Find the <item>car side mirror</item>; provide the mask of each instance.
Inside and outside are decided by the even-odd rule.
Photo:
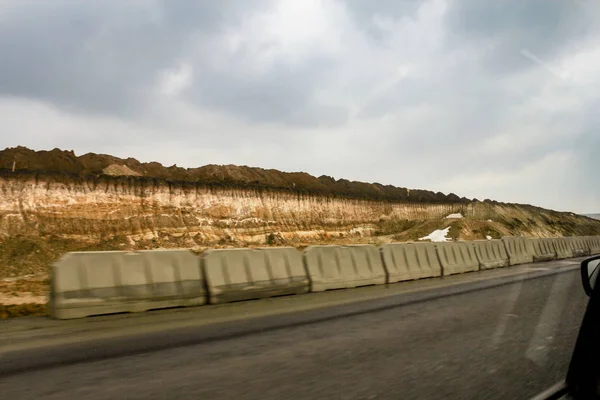
[[[597,281],[598,276],[600,273],[600,256],[596,256],[584,260],[581,264],[581,271],[582,281],[585,292],[590,297],[592,293]]]

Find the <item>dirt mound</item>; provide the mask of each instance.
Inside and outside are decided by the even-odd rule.
[[[0,168],[13,171],[20,171],[25,170],[43,172],[49,171],[72,175],[76,175],[82,172],[84,169],[83,165],[73,151],[63,151],[59,149],[54,149],[50,151],[34,151],[20,146],[15,148],[8,148],[0,152]]]
[[[121,165],[113,164],[103,169],[103,173],[107,175],[116,176],[140,176],[142,175],[138,173],[123,165]]]
[[[77,157],[74,152],[57,149],[49,151],[33,151],[23,146],[0,151],[0,171],[4,173],[25,172],[60,174],[83,178],[102,175],[125,176],[166,180],[176,182],[189,182],[249,188],[282,189],[318,195],[408,202],[446,203],[469,202],[469,199],[462,198],[452,193],[447,195],[426,190],[401,188],[377,183],[365,183],[333,178],[328,176],[315,177],[303,172],[282,172],[277,170],[231,165],[208,165],[197,168],[182,168],[175,165],[166,167],[156,162],[143,163],[133,158],[123,159],[109,155],[89,153]]]

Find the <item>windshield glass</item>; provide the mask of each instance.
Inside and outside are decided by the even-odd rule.
[[[263,399],[530,398],[565,378],[588,299],[578,269],[582,259],[600,253],[600,192],[597,185],[600,46],[600,2],[591,0],[555,1],[416,0],[410,1],[326,0],[152,1],[0,0],[0,361],[0,397],[10,399],[121,399]]]

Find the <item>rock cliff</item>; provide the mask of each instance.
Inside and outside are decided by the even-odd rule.
[[[482,239],[507,235],[520,235],[545,237],[600,234],[600,221],[570,213],[547,210],[532,206],[465,199],[454,195],[335,179],[323,176],[316,178],[304,173],[288,173],[257,168],[214,165],[191,169],[164,167],[157,163],[141,163],[134,159],[121,159],[106,155],[87,154],[77,157],[73,152],[57,150],[37,152],[21,147],[0,151],[0,278],[42,272],[51,261],[66,251],[85,249],[123,249],[173,247],[188,247],[200,249],[210,246],[304,245],[314,243],[375,243],[418,239],[436,229],[449,227],[453,239]]]

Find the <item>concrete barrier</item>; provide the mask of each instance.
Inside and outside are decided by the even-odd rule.
[[[472,242],[444,242],[435,244],[439,259],[442,266],[442,271],[443,275],[449,275],[480,270],[479,269],[479,263]]]
[[[532,251],[528,243],[526,238],[522,237],[512,237],[508,236],[506,237],[502,237],[501,241],[502,240],[505,246],[507,253],[509,257],[509,263],[511,266],[514,265],[528,263],[533,263],[533,256],[531,252]]]
[[[388,283],[393,283],[403,281],[434,277],[439,277],[442,273],[442,268],[438,258],[434,243],[393,243],[381,245],[381,252],[385,267],[388,274]]]
[[[555,251],[557,255],[557,259],[564,259],[573,257],[573,253],[570,245],[567,238],[553,238],[551,240],[553,244]]]
[[[581,237],[577,236],[567,237],[567,241],[571,249],[574,257],[589,256],[591,252],[589,247],[585,240]]]
[[[585,237],[581,237],[586,246],[590,253],[590,255],[594,255],[599,253],[597,252],[600,252],[600,247],[599,247],[595,236],[583,236]]]
[[[302,260],[302,254],[294,248],[289,247],[281,248],[231,249],[208,250],[202,256],[202,264],[206,277],[210,303],[215,304],[285,295],[307,293],[309,289],[309,281]]]
[[[509,265],[509,259],[504,245],[501,240],[496,239],[494,240],[481,240],[473,241],[473,246],[481,269],[487,269],[505,267]]]
[[[334,289],[350,288],[369,285],[386,284],[386,273],[377,247],[368,245],[357,245],[355,246],[309,246],[304,251],[304,257],[311,284],[311,291],[316,292]]]
[[[583,236],[579,237],[579,239],[584,245],[586,250],[588,251],[588,255],[592,255],[593,254],[592,250],[594,246],[593,247],[594,244],[591,236]]]
[[[51,287],[49,307],[51,316],[58,319],[79,318],[94,315],[128,312],[140,312],[153,309],[206,304],[206,293],[204,280],[201,273],[199,259],[195,254],[188,250],[157,250],[130,252],[118,251],[96,252],[78,252],[68,253],[53,265],[51,273]]]
[[[540,262],[545,261],[556,260],[557,258],[556,250],[554,248],[553,239],[543,238],[530,238],[528,239],[532,253],[533,258],[533,262]]]
[[[587,239],[590,250],[590,255],[595,255],[600,254],[600,237],[598,236],[588,236]]]

